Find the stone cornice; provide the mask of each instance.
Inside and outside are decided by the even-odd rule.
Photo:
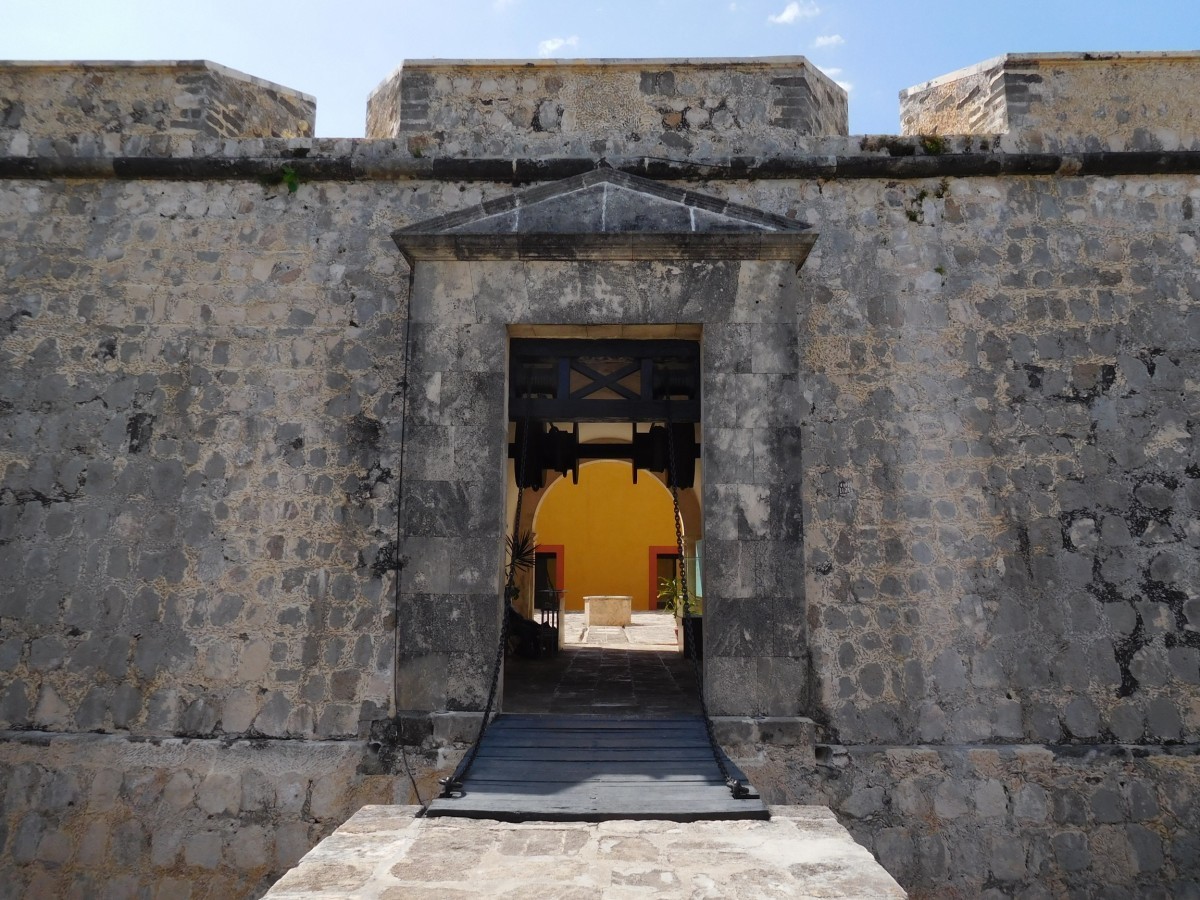
[[[408,156],[314,156],[0,156],[0,179],[50,180],[63,178],[151,180],[278,180],[283,166],[290,167],[301,181],[408,180],[509,182],[519,184],[553,181],[589,172],[604,164],[624,173],[662,181],[704,181],[774,179],[912,179],[949,177],[1170,175],[1200,173],[1200,150],[1056,153],[996,152],[882,155],[813,155],[782,158],[740,157],[707,161],[640,158],[459,159],[455,158],[415,159]]]

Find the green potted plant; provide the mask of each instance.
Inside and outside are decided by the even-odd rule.
[[[517,573],[531,571],[535,565],[537,543],[536,538],[530,530],[516,535],[509,535],[506,539],[506,548],[508,552],[508,561],[505,572],[505,576],[507,600],[511,603],[520,596],[520,589],[515,583]],[[511,583],[511,588],[507,587]]]
[[[663,609],[673,612],[676,618],[676,631],[679,644],[686,658],[703,657],[703,640],[702,599],[689,593],[685,601],[682,580],[677,577],[667,578],[662,576],[659,580],[658,598]],[[683,620],[685,615],[689,621],[685,624]]]
[[[517,582],[518,574],[531,572],[535,567],[537,555],[537,540],[531,531],[525,531],[505,538],[508,560],[505,570],[506,621],[509,632],[507,652],[514,652],[524,657],[535,659],[558,652],[558,629],[545,623],[540,624],[527,617],[513,605],[521,596],[523,590]]]

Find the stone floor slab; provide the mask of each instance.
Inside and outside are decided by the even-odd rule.
[[[907,895],[863,847],[857,844],[826,807],[775,807],[770,821],[549,823],[505,823],[487,820],[418,817],[419,807],[365,806],[282,877],[265,896],[274,900],[442,898],[570,898],[576,900],[631,898],[873,898],[888,900]]]
[[[501,708],[504,712],[569,715],[607,713],[634,716],[692,715],[700,712],[694,662],[684,658],[673,648],[666,649],[656,644],[637,644],[639,638],[626,643],[598,645],[568,643],[556,656],[532,660],[512,657],[506,660],[504,687]]]

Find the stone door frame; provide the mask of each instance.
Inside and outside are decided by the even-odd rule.
[[[484,709],[500,627],[507,457],[508,342],[513,333],[546,337],[674,337],[700,333],[706,608],[705,686],[712,715],[799,715],[808,707],[809,673],[804,601],[802,508],[799,445],[801,398],[795,304],[800,267],[817,236],[806,225],[603,169],[401,230],[393,235],[412,267],[409,303],[408,456],[415,463],[401,490],[403,569],[398,608],[397,709],[404,714]]]

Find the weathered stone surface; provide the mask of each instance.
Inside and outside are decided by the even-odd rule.
[[[338,892],[365,898],[401,896],[503,896],[532,893],[549,896],[595,896],[625,889],[668,896],[691,896],[697,889],[718,896],[768,891],[790,896],[903,898],[908,895],[849,835],[826,808],[779,806],[769,822],[705,822],[682,824],[663,822],[551,823],[512,824],[451,818],[415,818],[416,807],[367,806],[326,839],[266,893],[268,898],[307,898]],[[456,848],[453,860],[446,857],[451,847]]]
[[[1200,57],[1194,52],[1060,53],[1007,54],[900,92],[902,134],[927,136],[930,141],[941,141],[940,135],[1004,135],[1004,146],[1038,151],[1072,149],[1134,150],[1193,149],[1200,147],[1200,117],[1188,93],[1200,72]],[[1088,370],[1080,375],[1090,382],[1097,371]]]
[[[162,896],[180,897],[208,892],[227,897],[255,897],[338,824],[365,803],[389,803],[407,799],[407,789],[389,775],[367,775],[359,771],[369,752],[363,742],[278,741],[262,743],[171,739],[150,743],[110,736],[0,732],[0,838],[5,834],[5,883],[14,896],[65,896],[62,890],[39,894],[39,884],[64,885],[81,878],[96,887],[93,896],[120,893],[123,879],[136,879]],[[413,758],[426,797],[432,790],[432,774],[424,757]]]
[[[990,887],[998,896],[1061,895],[1106,889],[1129,895],[1149,893],[1196,878],[1195,861],[1164,851],[1163,834],[1191,834],[1188,818],[1200,793],[1200,758],[1195,747],[1153,750],[1104,746],[1081,752],[1024,745],[990,745],[970,747],[837,747],[817,745],[815,762],[806,747],[791,751],[780,746],[731,744],[738,765],[772,805],[813,797],[829,805],[858,841],[867,846],[902,885],[980,896]],[[1186,798],[1178,809],[1169,807],[1167,796]]]
[[[412,156],[594,156],[651,154],[701,158],[727,155],[749,142],[786,151],[798,136],[847,134],[846,93],[802,56],[753,60],[543,60],[519,61],[409,60],[373,91],[368,103],[366,134],[371,138],[402,139]]]
[[[96,135],[107,149],[118,145],[120,135],[156,136],[261,137],[311,137],[317,104],[309,95],[206,61],[144,62],[60,62],[8,61],[0,64],[0,130],[11,131],[18,141],[70,138],[83,134]]]

